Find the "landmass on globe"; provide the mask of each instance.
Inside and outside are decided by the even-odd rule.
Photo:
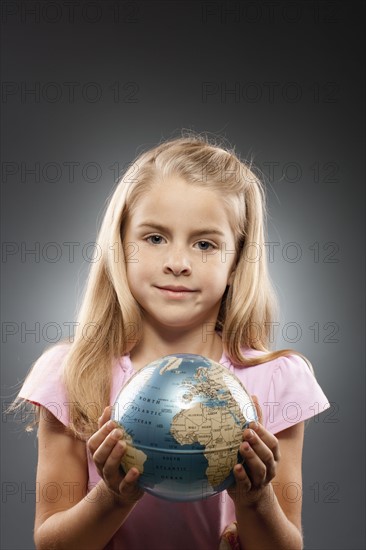
[[[172,435],[181,445],[190,444],[197,442],[205,447],[204,455],[208,462],[208,466],[205,472],[208,480],[212,487],[217,487],[228,477],[237,460],[238,449],[240,444],[242,431],[246,421],[238,405],[224,384],[222,369],[212,367],[208,369],[200,366],[194,376],[199,381],[192,391],[193,395],[204,395],[210,398],[209,404],[198,403],[189,409],[183,410],[174,417],[170,431]],[[225,402],[225,407],[220,406]]]

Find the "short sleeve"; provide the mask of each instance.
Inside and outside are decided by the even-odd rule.
[[[69,424],[69,406],[66,391],[62,380],[63,364],[70,347],[68,344],[60,344],[45,351],[34,364],[32,369],[28,375],[19,393],[18,397],[28,401],[38,406],[42,406],[49,410],[56,418],[66,426]]]
[[[294,356],[281,357],[273,370],[269,387],[268,399],[261,404],[265,408],[264,415],[266,418],[266,427],[271,433],[276,433],[290,427],[290,426],[310,418],[329,408],[330,404],[311,370],[305,361],[300,356],[292,355]]]

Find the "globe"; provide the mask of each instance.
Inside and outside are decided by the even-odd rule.
[[[127,447],[121,466],[126,473],[133,465],[140,471],[139,484],[147,492],[157,497],[173,501],[191,501],[205,499],[227,489],[234,481],[232,469],[238,461],[243,462],[238,450],[242,439],[242,431],[252,421],[257,419],[255,407],[243,385],[227,368],[203,356],[191,354],[166,355],[154,361],[137,372],[120,391],[113,408],[112,417],[123,429]]]

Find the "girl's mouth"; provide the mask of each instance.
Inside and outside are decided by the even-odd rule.
[[[175,298],[182,298],[187,297],[196,292],[198,292],[196,290],[192,289],[182,286],[167,285],[165,286],[157,286],[156,288],[161,291],[162,294],[168,297]]]

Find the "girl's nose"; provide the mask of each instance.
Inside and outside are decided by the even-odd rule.
[[[170,273],[176,276],[181,275],[188,275],[192,273],[191,263],[185,254],[181,251],[175,250],[166,260],[163,266],[164,273]]]

